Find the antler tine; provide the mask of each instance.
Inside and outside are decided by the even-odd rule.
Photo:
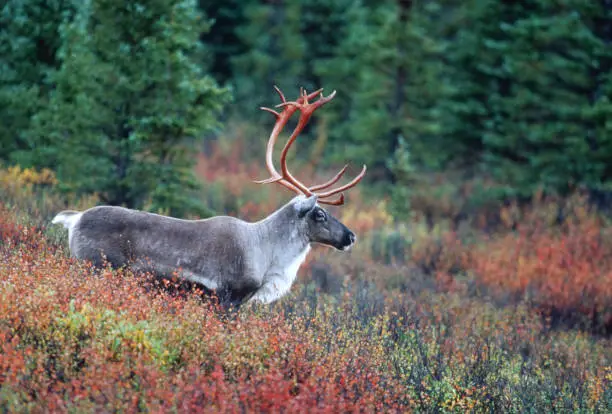
[[[274,88],[278,94],[280,98],[283,103],[286,102],[286,99],[283,93],[278,87],[279,86],[273,85]]]
[[[314,192],[320,190],[327,188],[336,183],[343,175],[346,171],[348,167],[348,163],[333,177],[325,183],[309,187],[310,190]]]
[[[280,113],[270,108],[266,107],[260,107],[260,109],[271,113],[277,117],[275,118],[279,118],[280,117]]]
[[[364,164],[361,171],[353,180],[346,184],[342,186],[332,190],[322,193],[317,193],[318,198],[326,198],[336,194],[340,193],[353,187],[360,182],[365,175],[367,168]]]
[[[342,192],[339,197],[335,200],[326,200],[318,199],[318,202],[321,204],[333,205],[336,206],[343,205],[345,200],[344,198],[344,194]]]

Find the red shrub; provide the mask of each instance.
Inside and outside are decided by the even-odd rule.
[[[598,325],[612,327],[612,231],[604,226],[600,219],[591,215],[578,214],[569,219],[561,226],[544,223],[531,217],[524,218],[518,226],[518,232],[496,237],[475,249],[467,251],[467,267],[475,273],[477,280],[498,293],[509,293],[518,298],[526,298],[542,310],[563,316],[575,314],[586,316]]]

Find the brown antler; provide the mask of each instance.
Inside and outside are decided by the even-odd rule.
[[[322,88],[307,95],[305,90],[301,89],[300,97],[295,101],[288,102],[280,89],[274,86],[282,101],[276,108],[283,108],[280,113],[272,109],[264,107],[260,108],[274,114],[277,120],[269,139],[266,152],[266,165],[271,175],[268,179],[254,182],[261,184],[276,182],[299,194],[310,196],[314,195],[318,197],[320,203],[332,205],[343,205],[345,196],[342,192],[353,187],[365,176],[366,166],[364,165],[362,171],[350,182],[338,188],[321,193],[316,192],[328,188],[340,180],[349,165],[344,166],[337,174],[325,183],[308,187],[295,178],[288,169],[286,162],[286,157],[289,149],[308,122],[314,111],[333,99],[335,95],[335,91],[325,98],[322,94]],[[281,156],[281,174],[274,168],[272,156],[274,146],[279,135],[289,119],[298,109],[300,113],[300,117],[297,125],[282,151]],[[339,192],[340,196],[334,200],[325,200]],[[317,96],[321,97],[313,103],[308,102]]]

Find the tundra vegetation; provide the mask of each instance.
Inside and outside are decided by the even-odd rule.
[[[431,231],[423,222],[396,229],[384,203],[365,202],[354,188],[350,204],[339,210],[339,218],[360,232],[360,241],[349,257],[315,247],[287,298],[271,305],[244,309],[228,318],[214,302],[176,286],[160,286],[127,270],[94,270],[85,262],[69,259],[64,231],[47,225],[57,210],[68,205],[82,208],[96,204],[95,198],[67,201],[55,192],[52,173],[12,168],[1,172],[0,257],[0,407],[6,411],[179,411],[200,410],[213,412],[260,411],[528,411],[532,410],[602,412],[612,406],[612,343],[609,336],[612,319],[612,232],[603,217],[589,211],[584,199],[576,196],[564,202],[568,218],[562,226],[556,225],[557,202],[543,200],[519,213],[493,236],[477,231],[461,233],[441,228]],[[258,186],[236,185],[236,191],[219,196],[217,203],[236,203],[238,216],[257,218],[276,207],[284,195]],[[198,171],[218,186],[233,188],[228,182],[243,182],[252,171],[231,152],[218,149],[210,159],[201,159]],[[214,165],[227,162],[235,167],[235,173],[220,172]],[[240,204],[236,200],[262,197],[262,202]],[[508,208],[500,210],[501,217],[512,217]]]
[[[181,411],[254,412],[610,412],[612,408],[612,228],[610,224],[611,92],[610,5],[608,1],[540,1],[515,3],[492,0],[369,1],[341,0],[256,1],[130,0],[7,0],[0,10],[0,347],[0,412]],[[308,183],[328,180],[339,162],[368,165],[368,176],[349,193],[346,205],[329,210],[359,236],[357,245],[348,255],[315,246],[288,295],[271,305],[253,305],[228,315],[216,303],[177,283],[157,281],[124,269],[92,269],[87,262],[69,259],[66,231],[48,224],[58,211],[113,204],[187,218],[226,214],[258,221],[285,203],[291,194],[276,187],[251,183],[265,178],[264,145],[273,120],[256,108],[270,103],[274,83],[285,91],[337,89],[337,97],[315,116],[291,155],[292,171]]]

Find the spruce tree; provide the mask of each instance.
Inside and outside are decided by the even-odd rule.
[[[610,137],[595,131],[587,113],[593,104],[609,98],[603,89],[598,90],[599,76],[601,59],[609,60],[610,54],[608,48],[594,32],[592,22],[601,12],[595,4],[575,1],[566,8],[558,8],[556,2],[543,0],[535,3],[532,9],[521,18],[502,26],[504,38],[498,46],[505,57],[503,66],[511,77],[505,96],[497,96],[489,101],[497,115],[490,123],[484,136],[486,166],[501,180],[507,181],[520,195],[530,195],[539,187],[555,192],[565,192],[576,184],[591,187],[600,185],[609,160],[602,152],[602,145],[609,145]]]
[[[507,196],[529,197],[536,189],[565,194],[577,185],[589,188],[601,188],[609,180],[610,138],[603,121],[610,111],[609,102],[610,48],[604,32],[611,16],[605,2],[566,1],[562,8],[556,1],[540,0],[521,3],[490,1],[471,3],[466,24],[459,34],[447,59],[453,69],[454,95],[443,104],[445,139],[450,144],[454,142],[458,161],[475,172],[491,175],[504,185],[502,195]]]
[[[305,53],[305,43],[299,32],[300,18],[300,2],[278,1],[280,2],[247,4],[245,8],[246,24],[236,29],[239,39],[247,45],[247,52],[232,59],[234,92],[236,102],[234,106],[239,117],[253,119],[257,121],[270,120],[268,116],[258,109],[262,104],[262,97],[273,96],[272,86],[276,85],[286,92],[288,96],[292,96],[292,91],[299,91],[299,86],[310,87],[301,83]]]
[[[472,175],[479,172],[483,154],[483,138],[486,133],[490,120],[496,115],[488,103],[507,93],[508,75],[504,70],[503,63],[504,56],[499,47],[500,38],[504,38],[499,26],[516,19],[516,12],[522,6],[509,6],[503,1],[493,0],[477,1],[466,2],[463,26],[452,39],[445,58],[451,88],[446,99],[439,102],[439,110],[442,115],[441,124],[444,129],[441,135],[448,154],[452,154],[444,165],[445,168],[458,167],[466,170]]]
[[[597,67],[591,71],[593,78],[590,107],[583,113],[589,124],[586,139],[590,142],[591,154],[597,164],[601,165],[600,182],[591,184],[591,194],[596,196],[592,199],[609,211],[612,189],[612,138],[612,93],[612,0],[603,0],[598,2],[594,8],[596,13],[592,14],[590,21],[593,35],[598,39],[594,54],[597,60]]]
[[[399,0],[381,2],[371,5],[355,2],[346,15],[350,20],[350,28],[347,38],[339,45],[336,57],[330,60],[326,77],[339,85],[339,95],[345,97],[344,120],[334,132],[334,139],[338,146],[348,144],[349,156],[372,166],[371,176],[381,174],[380,178],[392,180],[396,178],[392,161],[412,159],[425,165],[434,164],[438,155],[436,149],[439,130],[435,105],[444,95],[446,86],[442,81],[442,71],[441,56],[444,51],[444,42],[435,36],[433,24],[441,12],[439,2],[423,3]],[[400,153],[409,149],[412,155],[408,157]]]
[[[212,24],[210,30],[204,31],[201,36],[201,40],[206,46],[208,52],[204,62],[211,74],[221,84],[231,84],[233,77],[232,59],[237,56],[242,55],[248,52],[247,45],[245,41],[238,36],[238,28],[243,27],[247,22],[246,10],[257,1],[254,0],[199,0],[199,6],[204,15],[209,16]]]
[[[239,39],[248,46],[246,52],[232,59],[236,99],[236,107],[241,115],[254,116],[258,119],[270,120],[264,113],[260,118],[258,108],[262,103],[262,96],[272,96],[272,85],[277,85],[290,96],[297,96],[300,86],[310,90],[325,88],[326,94],[341,86],[336,77],[327,78],[329,60],[337,53],[339,45],[347,35],[348,22],[345,16],[352,0],[300,0],[298,1],[281,1],[269,3],[248,3],[245,8],[246,24],[236,29]]]
[[[55,85],[48,107],[36,116],[30,134],[40,141],[45,139],[47,145],[38,148],[38,160],[55,160],[58,178],[66,190],[78,192],[97,192],[105,203],[164,212],[180,216],[198,210],[191,193],[197,186],[192,171],[200,139],[217,126],[216,118],[228,96],[227,91],[218,87],[212,78],[203,74],[198,64],[202,51],[199,36],[209,23],[199,14],[195,0],[154,0],[144,3],[133,0],[91,0],[82,2],[75,18],[63,25],[61,32],[62,44],[60,51],[61,67],[50,77]]]
[[[69,18],[74,9],[71,0],[6,0],[0,10],[0,111],[3,120],[0,124],[0,159],[11,163],[24,162],[28,151],[37,144],[25,138],[23,134],[29,127],[31,118],[39,109],[45,106],[48,92],[50,88],[47,78],[48,72],[58,67],[59,63],[56,56],[60,43],[58,29],[63,19]]]

